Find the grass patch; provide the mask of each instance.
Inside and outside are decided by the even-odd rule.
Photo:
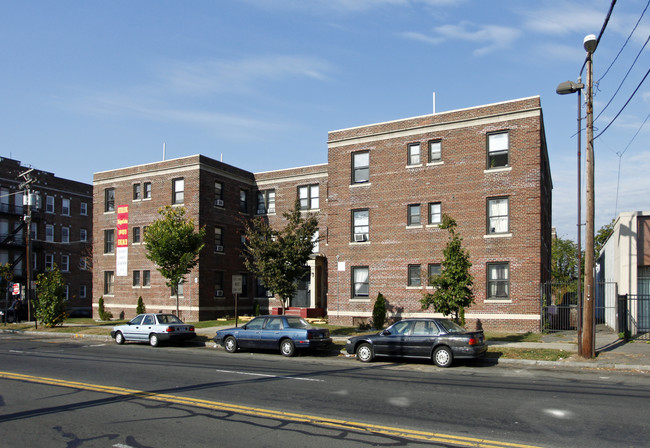
[[[530,360],[553,361],[557,361],[571,357],[571,353],[563,350],[551,349],[539,349],[517,348],[504,347],[494,348],[490,347],[486,355],[487,358],[498,358],[519,359]]]

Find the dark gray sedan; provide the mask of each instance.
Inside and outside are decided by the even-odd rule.
[[[240,348],[247,349],[266,349],[279,350],[283,356],[294,356],[296,349],[314,349],[328,346],[332,342],[328,329],[313,327],[301,317],[277,315],[278,316],[260,316],[255,318],[241,327],[230,328],[217,331],[214,341],[224,347],[227,352],[234,353]]]
[[[487,351],[487,345],[482,331],[468,331],[449,319],[427,318],[420,319],[407,319],[399,321],[386,329],[376,334],[353,337],[347,340],[346,350],[349,354],[354,355],[362,362],[370,362],[376,357],[384,356],[389,357],[424,358],[432,359],[435,364],[440,367],[449,367],[454,359],[483,357]]]
[[[125,341],[131,341],[148,342],[151,346],[155,347],[164,342],[179,342],[188,340],[196,337],[195,329],[193,325],[183,323],[179,318],[171,314],[158,314],[148,313],[138,315],[126,324],[113,327],[111,334],[117,344],[124,344]]]

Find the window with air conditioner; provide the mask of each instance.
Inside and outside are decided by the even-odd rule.
[[[357,242],[362,242],[369,241],[369,209],[361,209],[359,210],[352,210],[352,241]]]

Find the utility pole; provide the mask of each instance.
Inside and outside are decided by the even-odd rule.
[[[595,221],[594,166],[593,129],[593,64],[592,57],[598,43],[594,35],[588,35],[584,40],[584,48],[587,52],[586,70],[587,68],[586,97],[586,198],[585,255],[584,306],[583,318],[581,351],[580,355],[584,358],[591,358],[595,357],[594,336],[594,317],[595,299],[594,276],[594,245]]]
[[[37,180],[31,176],[33,169],[30,169],[18,175],[24,179],[23,183],[20,184],[19,188],[24,189],[23,204],[26,208],[24,219],[26,229],[25,233],[26,243],[26,257],[25,261],[26,271],[26,276],[25,295],[28,317],[28,323],[31,319],[31,299],[30,295],[31,289],[31,207],[33,200],[31,185]],[[37,326],[37,321],[35,318],[35,326]]]

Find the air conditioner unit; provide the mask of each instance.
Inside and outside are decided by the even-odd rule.
[[[257,210],[257,214],[259,215],[266,214],[266,210],[262,209],[258,209],[260,210]]]
[[[223,290],[216,290],[215,292],[215,296],[218,297],[222,297],[223,295]]]
[[[224,205],[224,201],[220,199],[216,199],[215,201],[215,205],[218,206],[223,207]]]
[[[266,211],[269,213],[275,213],[275,208],[270,208]]]
[[[357,242],[363,242],[367,240],[367,234],[354,234],[354,241]]]
[[[215,246],[215,252],[222,252],[224,251],[224,247],[220,245],[216,245],[218,246]]]

